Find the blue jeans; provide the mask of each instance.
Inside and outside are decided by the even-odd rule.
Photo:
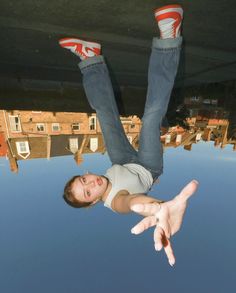
[[[139,142],[139,149],[137,152],[130,143],[127,138],[120,120],[119,114],[108,70],[103,56],[97,56],[84,60],[79,64],[83,77],[83,84],[88,101],[92,108],[96,111],[100,124],[108,154],[112,163],[122,165],[128,163],[136,163],[141,165],[150,171],[155,181],[163,172],[163,154],[162,145],[160,141],[160,129],[162,120],[166,113],[178,66],[182,39],[182,37],[172,39],[163,39],[153,38],[152,52],[150,57],[148,75],[148,86],[147,95],[144,113],[142,120],[142,127]]]

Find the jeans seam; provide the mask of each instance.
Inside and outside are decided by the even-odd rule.
[[[88,66],[83,67],[82,71],[86,70],[87,68],[94,67],[101,64],[104,64],[104,62],[100,61],[100,62],[92,64],[86,65]]]
[[[174,52],[179,50],[180,48],[181,50],[181,46],[177,46],[179,47],[167,48],[152,47],[154,48],[152,49],[162,52]]]

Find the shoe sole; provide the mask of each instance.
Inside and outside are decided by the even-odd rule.
[[[156,18],[160,15],[165,13],[169,13],[173,12],[178,13],[181,15],[181,20],[183,17],[183,7],[182,9],[181,5],[175,4],[171,5],[167,5],[157,9],[154,12],[154,14]]]
[[[101,49],[101,45],[99,43],[86,41],[81,39],[75,38],[64,38],[59,40],[59,45],[60,43],[61,47],[65,47],[66,45],[66,44],[70,43],[70,46],[73,46],[73,44],[80,44],[86,47],[89,46],[91,46],[98,49]]]

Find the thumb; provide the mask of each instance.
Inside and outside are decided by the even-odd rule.
[[[195,193],[197,189],[199,184],[197,180],[193,180],[187,184],[181,191],[178,196],[180,198],[183,200],[187,200]]]

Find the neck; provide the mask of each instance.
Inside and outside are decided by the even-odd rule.
[[[112,185],[108,178],[106,177],[104,175],[104,179],[105,177],[107,181],[107,187],[105,192],[104,193],[101,198],[102,201],[105,202],[107,197],[108,196],[111,189]]]

